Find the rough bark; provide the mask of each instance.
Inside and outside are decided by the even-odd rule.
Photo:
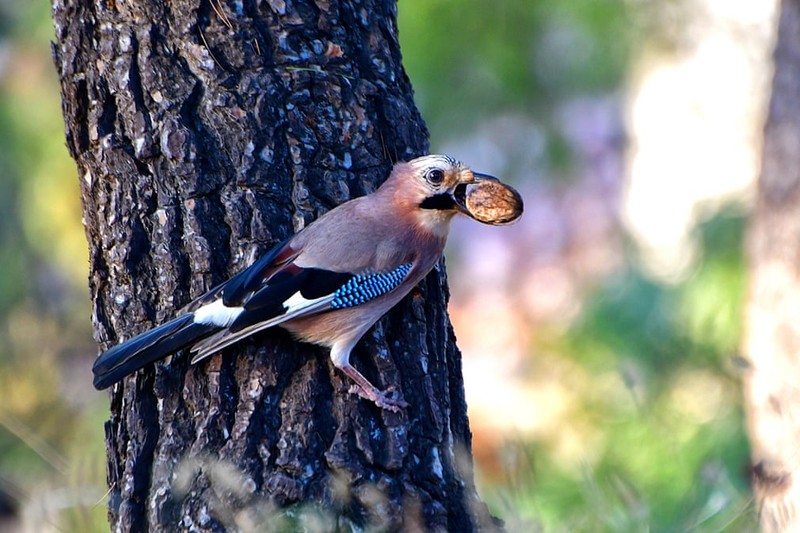
[[[800,108],[800,4],[797,0],[783,0],[781,10],[777,46],[774,54],[775,66],[772,97],[765,130],[762,170],[759,184],[757,205],[750,230],[748,252],[750,272],[750,287],[746,310],[746,328],[744,352],[750,365],[745,380],[748,426],[752,447],[754,489],[759,508],[761,527],[764,532],[800,531],[800,364]]]
[[[427,152],[427,132],[412,99],[412,90],[401,64],[393,0],[240,1],[204,0],[54,0],[54,58],[61,81],[68,148],[78,164],[90,258],[90,285],[96,339],[104,349],[174,315],[177,309],[245,266],[257,255],[341,202],[375,189],[395,161]],[[184,353],[139,374],[111,390],[111,417],[106,426],[110,520],[114,531],[208,531],[269,529],[312,514],[329,529],[363,527],[466,531],[492,525],[473,488],[469,431],[458,352],[446,312],[446,281],[443,267],[436,270],[357,346],[353,361],[378,386],[397,384],[411,407],[401,415],[386,412],[347,393],[349,382],[331,365],[326,350],[294,342],[280,329],[265,332],[191,368]],[[296,505],[294,515],[278,511]]]

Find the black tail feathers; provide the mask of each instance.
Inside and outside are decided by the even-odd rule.
[[[151,363],[189,346],[219,330],[219,326],[193,323],[194,316],[190,313],[178,317],[166,323],[115,346],[102,354],[95,362],[93,366],[94,379],[93,383],[96,389],[104,389],[121,380],[128,375]]]

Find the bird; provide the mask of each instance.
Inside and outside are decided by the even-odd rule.
[[[94,387],[105,389],[153,362],[189,348],[194,364],[241,340],[265,329],[278,326],[287,330],[298,340],[329,348],[332,364],[352,380],[350,391],[386,410],[398,412],[410,405],[402,399],[394,397],[395,387],[380,390],[350,364],[350,354],[357,342],[382,316],[399,302],[433,269],[443,254],[451,220],[460,213],[472,217],[465,200],[466,187],[496,177],[474,171],[448,155],[427,155],[394,165],[387,179],[372,193],[347,201],[329,211],[255,261],[251,265],[190,303],[176,318],[114,346],[100,355],[93,365]]]

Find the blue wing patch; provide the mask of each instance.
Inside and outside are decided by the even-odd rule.
[[[406,263],[389,272],[378,274],[355,275],[336,291],[330,305],[334,309],[342,309],[357,306],[368,302],[395,289],[404,279],[412,268],[412,263]]]

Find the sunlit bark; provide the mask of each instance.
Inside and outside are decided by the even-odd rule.
[[[745,355],[749,366],[746,373],[745,388],[748,411],[748,426],[752,447],[754,488],[763,532],[800,531],[800,107],[800,5],[797,0],[783,0],[781,9],[772,97],[765,132],[762,172],[759,185],[757,206],[750,230],[748,251],[750,271],[750,288],[746,311]]]

